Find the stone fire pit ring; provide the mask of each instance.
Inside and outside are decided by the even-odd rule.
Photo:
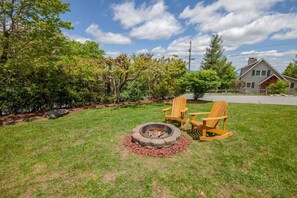
[[[158,149],[162,148],[169,147],[177,143],[181,138],[181,130],[173,125],[159,122],[150,122],[152,123],[148,123],[142,124],[136,127],[132,130],[132,141],[146,148],[158,148]],[[163,131],[167,133],[166,135],[160,135],[160,137],[149,137],[145,134],[146,130],[157,130],[155,129]]]

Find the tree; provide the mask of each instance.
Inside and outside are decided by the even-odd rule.
[[[73,40],[68,42],[68,47],[71,52],[68,54],[71,56],[78,56],[82,58],[103,58],[104,54],[104,50],[103,50],[99,48],[99,44],[93,41],[86,41],[85,43],[81,43]]]
[[[42,85],[46,84],[50,84],[51,79],[57,74],[59,74],[59,70],[55,70],[54,65],[64,51],[64,45],[66,41],[65,36],[61,33],[61,28],[71,29],[71,23],[65,22],[60,19],[59,15],[68,11],[69,4],[61,2],[63,0],[1,0],[0,3],[0,90],[0,115],[3,110],[16,112],[34,109],[35,103],[41,104],[43,100],[42,96],[50,92],[42,91]],[[54,81],[59,81],[58,78]]]
[[[140,81],[144,82],[147,88],[147,92],[148,96],[155,98],[161,98],[163,99],[167,97],[173,97],[179,95],[181,92],[181,88],[179,83],[179,79],[185,74],[187,70],[185,66],[185,62],[183,60],[176,57],[170,58],[161,57],[161,58],[154,59],[152,65],[143,74]]]
[[[279,80],[275,83],[270,84],[267,88],[269,92],[269,93],[273,94],[277,94],[286,93],[289,87],[288,83],[287,82],[282,80]]]
[[[114,103],[119,103],[120,101],[120,95],[122,90],[126,84],[127,82],[132,81],[137,79],[141,73],[147,69],[151,64],[152,60],[152,55],[148,54],[142,54],[138,56],[134,55],[130,58],[125,54],[122,54],[115,58],[110,57],[106,59],[106,65],[107,79],[110,83],[113,89],[114,95]]]
[[[297,60],[293,60],[295,61],[290,63],[289,64],[283,73],[285,75],[295,78],[297,78]]]
[[[223,41],[222,42],[222,37],[217,34],[216,34],[212,36],[212,37],[210,45],[207,49],[206,47],[206,52],[204,55],[203,62],[202,60],[201,67],[203,70],[214,69],[214,66],[222,59],[224,50],[222,45]]]
[[[223,54],[224,51],[222,43],[223,43],[222,38],[222,37],[217,34],[216,34],[212,36],[211,42],[209,48],[206,49],[206,53],[204,55],[203,61],[201,65],[201,69],[206,70],[212,70],[216,71],[221,83],[220,88],[223,89],[230,88],[231,86],[231,81],[236,78],[236,73],[235,68],[227,59]]]
[[[200,70],[202,71],[186,73],[188,74],[182,78],[181,79],[181,85],[185,87],[194,93],[194,98],[195,100],[204,95],[208,90],[218,88],[220,85],[219,77],[217,76],[215,71],[211,70]]]
[[[71,29],[71,23],[61,21],[58,15],[69,11],[69,3],[64,3],[60,0],[2,0],[0,3],[0,11],[1,15],[0,24],[0,36],[1,40],[0,45],[0,64],[3,66],[7,61],[12,60],[20,56],[24,59],[30,60],[35,57],[46,56],[60,52],[55,48],[61,39],[63,39],[60,28]]]
[[[244,81],[241,80],[236,78],[237,79],[233,79],[231,82],[231,89],[235,92],[239,92],[242,87],[244,87],[245,84]]]

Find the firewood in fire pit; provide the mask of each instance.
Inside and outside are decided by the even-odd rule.
[[[168,132],[163,130],[155,129],[151,129],[153,130],[148,130],[144,132],[144,135],[152,138],[160,138],[164,136],[168,135]]]

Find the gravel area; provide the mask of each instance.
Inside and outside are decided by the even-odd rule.
[[[134,153],[136,153],[142,155],[154,157],[167,157],[178,153],[182,151],[187,150],[191,142],[186,136],[182,134],[182,137],[179,142],[172,146],[166,148],[158,149],[151,149],[143,147],[138,144],[133,142],[132,140],[132,136],[130,135],[124,138],[124,146],[129,150]]]

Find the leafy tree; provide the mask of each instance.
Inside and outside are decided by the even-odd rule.
[[[120,97],[121,101],[126,101],[133,102],[138,101],[144,99],[146,92],[144,85],[145,84],[140,82],[136,80],[134,81],[128,82],[121,93]]]
[[[122,90],[126,84],[127,82],[136,80],[142,72],[146,70],[151,64],[152,60],[152,55],[148,54],[142,54],[138,56],[134,55],[130,58],[125,54],[122,54],[115,58],[110,57],[106,59],[106,65],[107,79],[110,83],[113,89],[114,95],[114,103],[119,103],[120,101],[120,95]]]
[[[61,72],[53,68],[54,64],[64,52],[64,45],[66,41],[65,36],[61,33],[61,28],[71,29],[71,23],[61,21],[58,15],[69,11],[69,3],[64,3],[60,0],[50,0],[46,1],[32,0],[2,0],[0,3],[0,78],[0,116],[3,110],[9,112],[17,112],[34,110],[38,110],[40,106],[46,106],[44,99],[46,94],[53,94],[53,92],[42,90],[44,84],[50,84],[54,78],[57,83],[60,79],[55,76]]]
[[[179,79],[185,74],[187,70],[185,66],[185,62],[181,59],[174,57],[170,58],[160,57],[162,58],[155,59],[152,64],[147,71],[146,70],[141,79],[145,84],[147,88],[148,94],[150,97],[157,98],[163,98],[176,96],[181,93],[181,88],[179,83]]]
[[[185,87],[194,93],[194,99],[198,99],[198,98],[203,96],[208,90],[218,88],[220,85],[219,77],[217,76],[216,71],[210,70],[200,70],[202,71],[186,73],[188,74],[182,78],[181,79],[181,85]]]
[[[289,87],[288,83],[287,82],[282,80],[279,80],[275,83],[270,84],[267,88],[269,92],[269,93],[273,94],[277,94],[286,93]]]
[[[231,86],[231,81],[236,78],[236,73],[235,68],[230,61],[229,63],[227,59],[223,54],[224,51],[222,43],[223,45],[222,37],[217,34],[214,34],[212,38],[209,48],[206,49],[206,53],[204,55],[203,61],[201,65],[201,69],[206,70],[213,70],[217,72],[217,75],[220,79],[221,85],[219,87],[223,89],[228,88]]]
[[[297,62],[296,60],[293,62],[289,63],[289,64],[283,73],[285,75],[295,78],[297,78]]]
[[[61,38],[61,32],[60,28],[64,28],[68,29],[72,27],[70,23],[61,21],[58,15],[69,11],[69,3],[63,3],[62,0],[49,0],[45,1],[37,0],[2,0],[0,3],[0,11],[1,15],[0,26],[0,36],[1,40],[0,45],[0,64],[4,65],[8,60],[20,57],[22,58],[18,60],[25,60],[24,62],[33,58],[44,56],[48,58],[49,54],[53,55],[60,51],[54,48],[59,44],[61,39],[63,40],[63,35]]]
[[[234,92],[239,92],[241,88],[245,85],[244,81],[240,80],[236,78],[237,79],[233,79],[231,82],[231,87]]]
[[[104,50],[102,50],[99,48],[99,44],[93,41],[86,41],[85,43],[81,43],[73,40],[68,42],[68,48],[70,51],[71,52],[67,55],[74,56],[78,56],[82,58],[103,58],[104,52]]]

